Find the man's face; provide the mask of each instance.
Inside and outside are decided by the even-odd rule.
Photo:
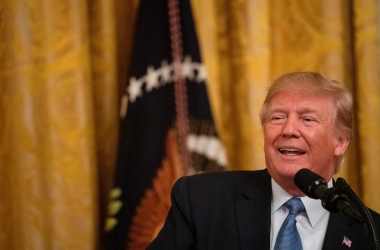
[[[264,134],[264,145],[267,168],[272,177],[285,189],[289,192],[300,192],[295,187],[293,181],[294,175],[302,168],[307,168],[317,173],[327,180],[329,180],[335,172],[338,156],[343,155],[349,143],[347,138],[339,134],[335,125],[336,108],[331,97],[327,96],[313,94],[309,91],[293,89],[295,90],[284,90],[277,93],[273,96],[270,102],[263,122]]]

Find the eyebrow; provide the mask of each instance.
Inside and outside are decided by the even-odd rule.
[[[303,108],[299,110],[297,110],[298,115],[299,114],[306,114],[304,113],[310,114],[308,113],[313,114],[317,114],[317,111],[313,109],[307,108]],[[272,114],[275,113],[286,113],[288,112],[280,107],[276,108],[275,108],[271,110],[270,109],[268,113]]]
[[[317,114],[317,111],[309,108],[304,108],[296,112],[300,114],[311,113]]]

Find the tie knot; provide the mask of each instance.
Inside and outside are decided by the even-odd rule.
[[[299,215],[298,214],[305,211],[304,205],[303,204],[300,198],[294,197],[290,199],[283,205],[289,209],[289,214],[295,215]]]

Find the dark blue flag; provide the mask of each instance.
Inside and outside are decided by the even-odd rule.
[[[224,150],[218,138],[211,113],[205,84],[206,80],[205,68],[201,61],[196,33],[194,27],[189,0],[179,0],[175,9],[171,9],[171,23],[169,19],[169,9],[167,0],[141,0],[137,17],[133,53],[128,82],[125,88],[122,99],[120,136],[115,181],[109,197],[108,216],[106,222],[106,249],[113,250],[136,249],[145,249],[148,244],[156,235],[163,224],[170,206],[170,191],[173,184],[180,176],[205,171],[218,171],[223,169],[225,164]],[[185,92],[175,91],[175,84],[184,84]],[[179,60],[180,66],[175,69],[173,55]],[[187,129],[180,128],[179,117]],[[187,153],[189,159],[185,161],[183,156]]]

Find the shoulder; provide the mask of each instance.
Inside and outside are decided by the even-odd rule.
[[[248,186],[251,188],[260,187],[270,179],[269,175],[266,170],[258,170],[256,171],[228,171],[220,172],[204,173],[191,176],[185,176],[180,178],[175,184],[173,190],[174,193],[186,193],[192,196],[203,197],[213,197],[218,196],[221,194],[226,197],[230,194],[235,194],[239,190],[243,189]]]
[[[248,182],[250,183],[253,181],[262,179],[267,178],[268,174],[266,170],[259,170],[255,171],[233,171],[213,172],[203,173],[190,176],[186,176],[182,177],[177,181],[176,185],[187,185],[194,186],[192,185],[200,186],[204,187],[205,186],[212,188],[213,187],[228,186],[232,186]]]
[[[379,231],[378,233],[380,234],[380,214],[377,212],[371,209],[369,209],[374,220]]]
[[[369,209],[371,213],[375,220],[376,220],[380,222],[380,215],[377,211],[370,209]]]

